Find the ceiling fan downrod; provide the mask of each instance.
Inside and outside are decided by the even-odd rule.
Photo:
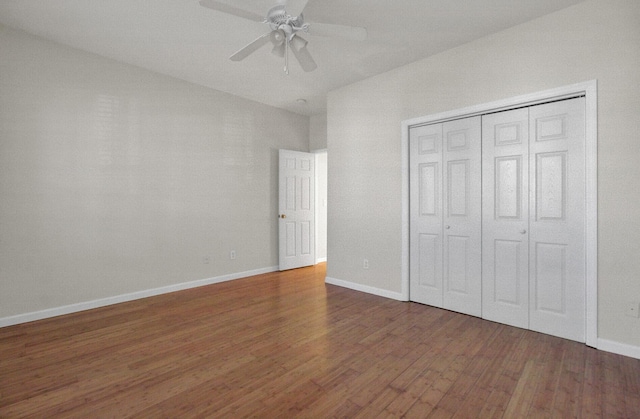
[[[285,66],[284,68],[285,74],[289,75],[288,63],[289,49],[289,39],[287,36],[286,40],[285,49]]]

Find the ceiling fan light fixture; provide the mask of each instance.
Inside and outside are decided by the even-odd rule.
[[[273,30],[270,35],[270,40],[273,45],[272,54],[281,57],[285,57],[285,35],[282,31],[278,30]]]
[[[274,46],[283,44],[285,40],[285,35],[283,31],[279,30],[273,30],[270,35],[271,41],[274,45]]]

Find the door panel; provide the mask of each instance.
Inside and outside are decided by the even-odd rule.
[[[531,225],[530,244],[532,249],[530,279],[531,308],[529,329],[582,342],[585,341],[585,246],[584,224],[585,212],[585,163],[584,140],[585,136],[584,97],[530,107],[530,126],[535,128],[530,144],[530,154],[531,176],[535,176],[535,181],[531,183]]]
[[[534,253],[533,274],[531,277],[533,281],[532,288],[533,292],[534,310],[549,313],[562,314],[566,312],[566,301],[567,279],[566,264],[567,266],[566,253],[566,246],[562,245],[546,243],[536,243]]]
[[[504,221],[511,220],[522,220],[523,196],[527,193],[523,191],[522,175],[523,171],[522,165],[523,159],[523,155],[496,157],[494,170],[495,176],[495,194],[494,198],[495,202],[495,220],[500,220]]]
[[[410,300],[439,307],[443,305],[442,270],[442,205],[441,201],[442,181],[441,171],[442,163],[442,124],[434,124],[410,129],[410,239]]]
[[[529,216],[528,195],[528,108],[485,115],[482,120],[483,183],[482,190],[483,195],[482,252],[483,261],[482,304],[483,318],[523,328],[528,328],[529,320],[529,285],[528,281],[529,267],[529,252],[528,229]]]
[[[469,184],[469,175],[470,167],[469,160],[461,160],[459,161],[451,161],[447,162],[447,179],[448,179],[446,196],[448,200],[447,213],[449,217],[453,217],[457,216],[464,217],[468,216]]]
[[[439,168],[439,163],[435,162],[429,163],[420,164],[418,169],[419,171],[419,202],[420,208],[419,212],[421,216],[436,216],[438,212],[437,213],[439,182],[438,170]]]
[[[499,263],[494,263],[494,279],[492,301],[517,307],[522,306],[523,293],[521,291],[522,286],[527,280],[523,278],[520,266],[523,255],[522,253],[523,245],[522,241],[504,240],[494,240],[494,244],[493,255],[499,255]]]
[[[444,246],[443,261],[444,265],[443,280],[444,286],[443,307],[452,310],[480,317],[482,312],[481,287],[481,168],[481,117],[472,117],[443,123],[443,136],[446,146],[443,151],[443,165],[445,169],[443,179]]]
[[[285,222],[285,234],[286,250],[285,254],[287,258],[295,257],[296,253],[297,243],[296,236],[296,222]]]
[[[536,206],[535,210],[536,220],[541,221],[549,221],[554,220],[561,221],[565,218],[567,178],[566,168],[567,152],[560,152],[558,153],[541,153],[537,154],[535,163],[536,171],[536,194],[535,198]]]
[[[453,292],[466,295],[470,292],[468,273],[469,268],[468,265],[469,263],[467,255],[469,254],[469,237],[448,235],[446,238],[447,242],[446,248],[447,260],[447,293]]]
[[[419,261],[419,271],[418,284],[420,288],[430,288],[430,293],[441,294],[440,277],[440,273],[438,267],[438,260],[440,260],[440,250],[441,244],[440,235],[428,234],[419,234],[419,246],[417,250]]]
[[[314,232],[314,223],[315,219],[314,208],[314,154],[285,150],[280,150],[279,155],[279,269],[284,270],[313,265],[315,261],[314,246],[315,241]]]

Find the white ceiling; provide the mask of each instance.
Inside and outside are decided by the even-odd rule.
[[[321,113],[326,110],[326,94],[331,90],[392,69],[583,1],[579,0],[309,0],[305,10],[306,21],[340,24],[366,27],[369,35],[366,41],[358,42],[307,36],[308,48],[318,65],[317,70],[305,74],[296,62],[292,62],[289,76],[283,73],[284,59],[271,54],[267,45],[243,61],[231,62],[228,57],[259,36],[269,31],[268,26],[201,7],[197,0],[0,0],[0,23],[67,45],[188,81],[305,115]],[[221,0],[250,11],[263,14],[280,0]],[[306,0],[290,0],[290,8],[294,3]],[[308,103],[300,104],[296,99],[305,99]]]

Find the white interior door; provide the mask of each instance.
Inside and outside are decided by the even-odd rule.
[[[530,252],[529,281],[530,305],[530,329],[541,332],[582,342],[585,341],[585,147],[585,98],[567,100],[530,107],[530,135],[529,156],[530,178],[536,180],[530,182]]]
[[[443,307],[442,252],[442,237],[443,223],[441,198],[442,184],[442,123],[411,128],[409,141],[410,155],[410,300],[438,307]]]
[[[286,150],[279,150],[279,270],[284,270],[313,265],[315,261],[315,228],[314,224],[315,216],[315,194],[314,190],[315,182],[315,155],[308,153]]]
[[[529,108],[523,108],[486,115],[482,117],[483,188],[483,222],[482,226],[483,280],[482,302],[483,318],[501,323],[524,328],[529,328],[529,167],[528,147],[529,139]]]
[[[443,125],[443,217],[444,221],[443,240],[443,308],[476,316],[481,316],[482,312],[481,290],[482,286],[481,240],[481,119],[479,116],[446,122]]]

